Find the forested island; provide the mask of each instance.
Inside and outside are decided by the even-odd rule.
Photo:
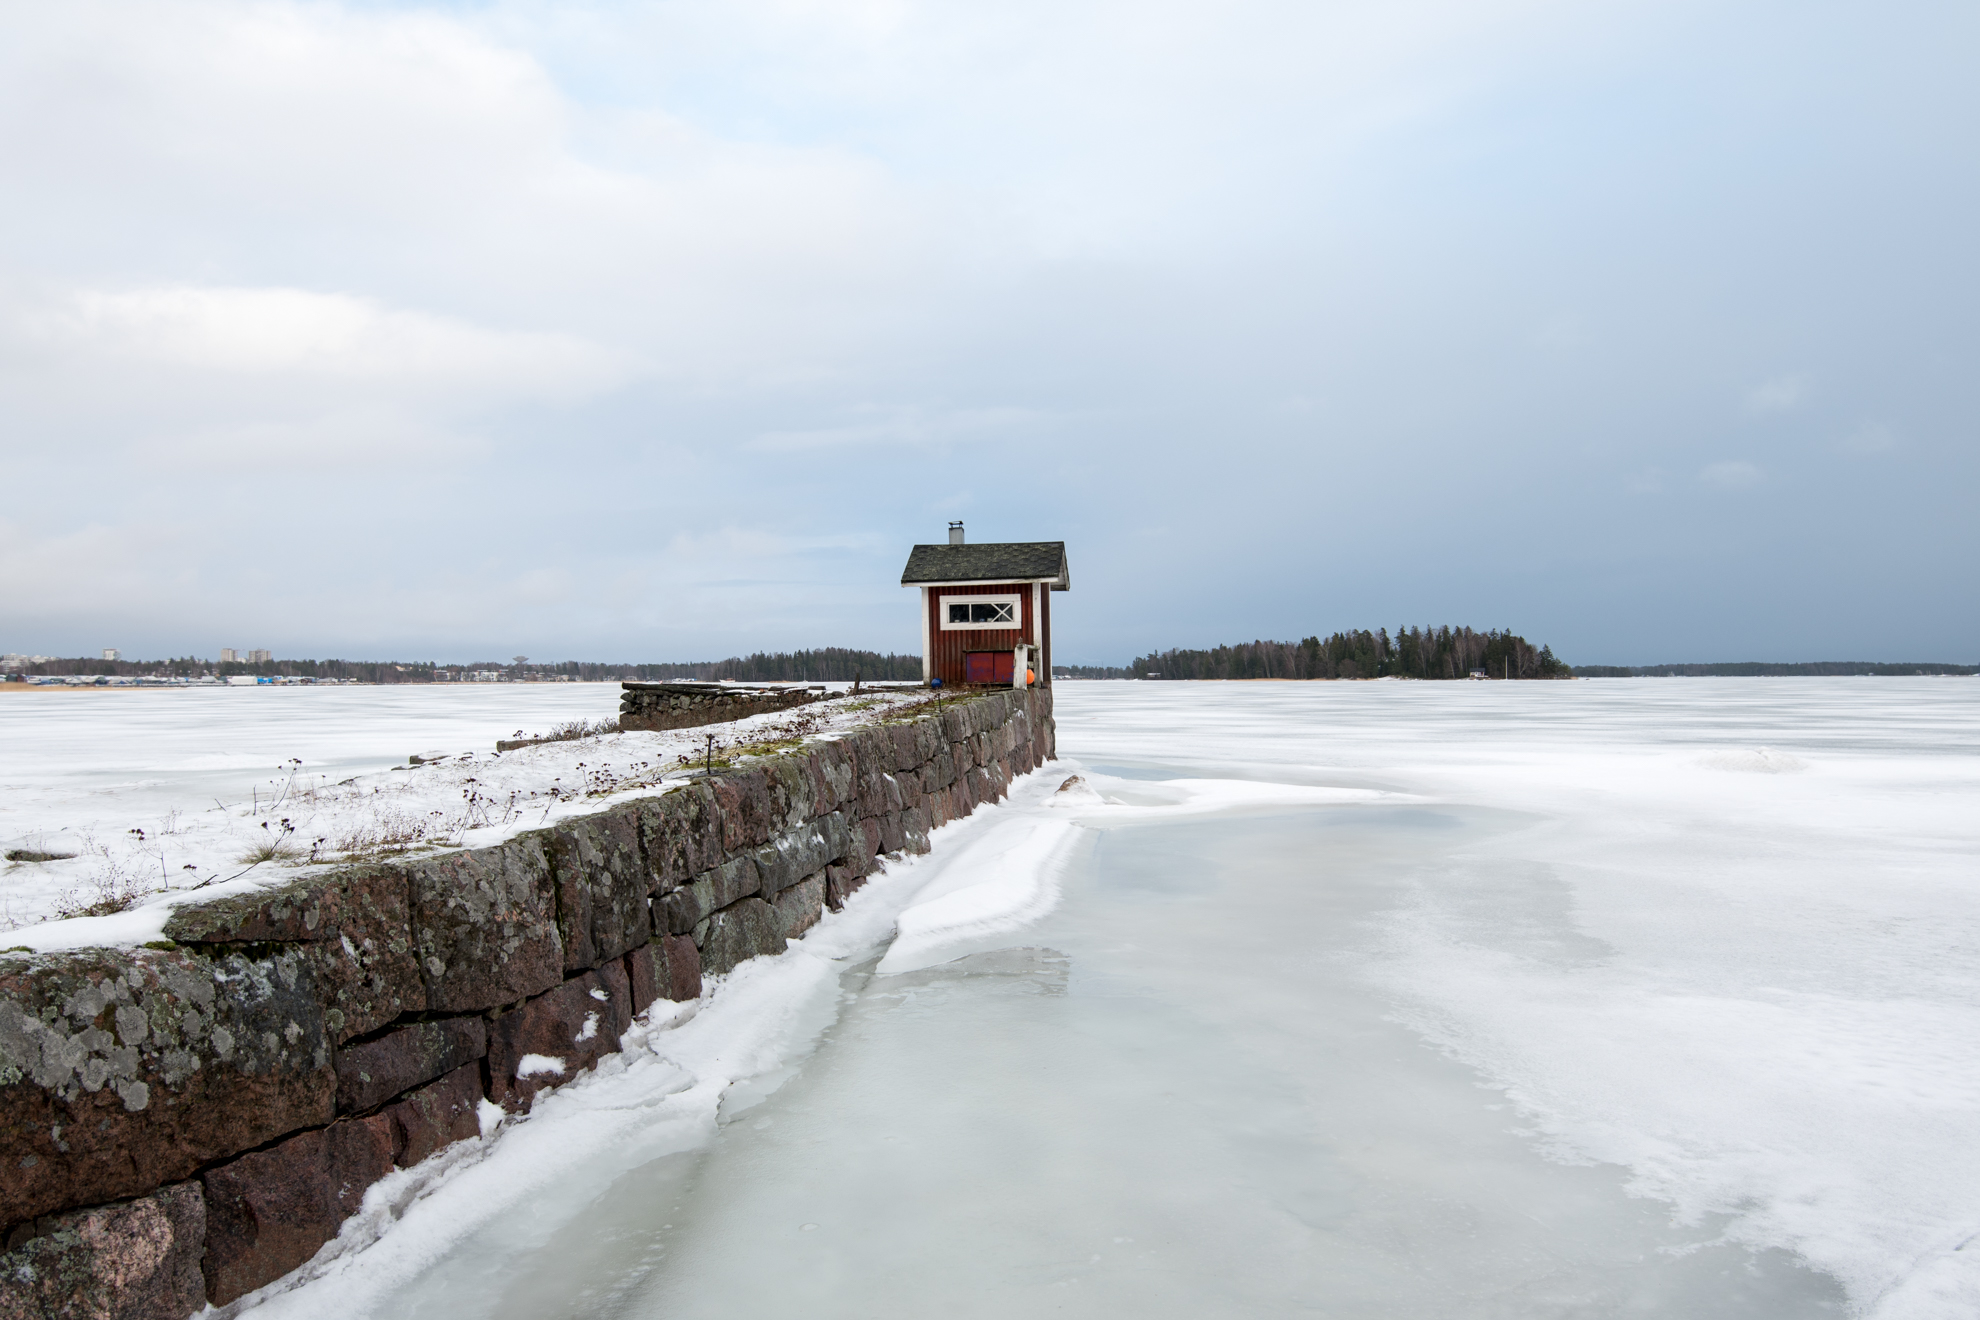
[[[1399,628],[1393,636],[1386,630],[1335,633],[1324,639],[1314,635],[1300,642],[1258,641],[1220,646],[1207,650],[1173,649],[1136,658],[1130,667],[1131,676],[1140,679],[1242,680],[1249,679],[1366,679],[1393,677],[1437,680],[1466,679],[1476,670],[1493,679],[1562,679],[1574,677],[1574,671],[1543,645],[1536,647],[1510,630],[1477,632],[1469,627]]]

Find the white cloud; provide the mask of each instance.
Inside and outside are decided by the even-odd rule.
[[[60,353],[163,365],[186,371],[252,376],[317,378],[354,386],[401,386],[493,392],[504,397],[578,397],[617,382],[631,369],[627,356],[564,334],[497,331],[440,315],[387,307],[372,299],[294,289],[177,286],[112,292],[87,291],[74,294],[65,304],[27,319],[25,328],[40,345]]]
[[[1802,375],[1783,375],[1768,380],[1747,391],[1745,402],[1748,412],[1763,414],[1790,411],[1802,403],[1807,393],[1807,382]]]
[[[167,0],[143,5],[77,0],[57,8],[11,14],[0,60],[0,122],[17,126],[0,137],[10,175],[35,184],[45,200],[104,195],[152,203],[147,226],[183,220],[189,211],[228,230],[320,223],[325,218],[360,226],[392,214],[402,227],[417,228],[421,217],[451,220],[500,194],[502,184],[541,168],[564,132],[562,96],[535,59],[448,15],[310,4]]]
[[[750,448],[774,452],[785,452],[894,446],[919,447],[965,440],[994,444],[997,439],[1010,437],[1039,421],[1041,414],[1035,410],[1015,407],[946,411],[927,410],[910,406],[868,409],[862,411],[872,414],[871,419],[823,428],[766,432],[749,443]]]
[[[633,354],[568,333],[494,328],[457,317],[388,305],[377,299],[285,287],[178,285],[90,290],[25,302],[0,324],[0,401],[10,404],[15,423],[7,439],[25,445],[81,444],[123,452],[155,473],[180,465],[253,474],[387,461],[415,465],[454,461],[488,451],[484,420],[516,406],[570,404],[600,395],[641,375]]]
[[[489,441],[471,429],[447,425],[445,420],[419,416],[416,410],[385,404],[376,406],[350,405],[298,410],[294,416],[274,416],[267,405],[245,420],[163,425],[140,432],[133,457],[143,462],[153,475],[183,469],[202,473],[217,470],[265,474],[371,466],[384,462],[399,470],[456,465],[488,455]]]
[[[721,637],[727,647],[848,644],[892,630],[911,638],[913,612],[888,571],[899,567],[888,544],[881,572],[846,573],[845,565],[875,558],[877,538],[863,534],[796,536],[731,524],[696,533],[678,533],[635,553],[604,554],[582,544],[512,542],[488,536],[489,523],[452,536],[443,553],[422,556],[411,566],[397,541],[367,537],[337,544],[335,555],[320,555],[322,519],[306,506],[229,510],[205,517],[180,509],[140,522],[52,531],[0,517],[0,619],[13,625],[0,650],[36,650],[35,636],[97,620],[116,620],[115,633],[94,646],[161,632],[220,643],[245,630],[278,647],[364,647],[416,639],[460,654],[479,645],[544,649],[609,634],[650,646],[632,659],[703,653],[697,638]]]
[[[81,1],[11,22],[0,52],[0,175],[45,228],[84,234],[87,259],[65,280],[60,241],[1,275],[98,291],[65,309],[71,329],[116,333],[130,347],[227,369],[306,366],[368,380],[411,372],[506,377],[514,364],[522,391],[587,372],[600,345],[674,378],[727,387],[832,374],[943,284],[936,249],[976,222],[935,191],[904,186],[873,160],[816,136],[723,132],[659,105],[588,106],[561,87],[527,46],[522,16],[379,10],[322,4],[233,5],[182,0],[132,6]],[[152,273],[105,289],[103,268]]]
[[[1760,483],[1763,477],[1762,470],[1755,464],[1745,461],[1725,461],[1706,466],[1699,472],[1699,479],[1707,485],[1724,490],[1742,489]]]
[[[21,522],[0,518],[0,617],[68,620],[111,616],[150,623],[170,616],[197,588],[200,560],[212,531],[181,520],[158,520],[145,525],[109,526],[95,520],[59,533],[38,532]]]
[[[825,382],[926,347],[1035,275],[1042,255],[1140,261],[1157,248],[1195,260],[1220,227],[1282,226],[1298,208],[1263,204],[1258,192],[1314,188],[1314,172],[1286,157],[1365,138],[1503,72],[1493,56],[1560,40],[1557,0],[1403,0],[1387,9],[1078,5],[979,9],[751,0],[732,6],[601,11],[522,2],[485,10],[163,0],[145,6],[78,0],[13,19],[0,50],[0,174],[45,227],[87,234],[88,259],[67,276],[41,253],[12,273],[99,289],[70,318],[142,355],[232,371],[286,369],[367,382],[465,374],[524,395],[597,366],[584,347],[605,347],[687,387],[735,391]],[[549,329],[548,362],[519,338]],[[145,273],[104,290],[103,269]]]

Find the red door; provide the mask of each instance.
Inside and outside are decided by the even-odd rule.
[[[997,651],[975,651],[965,653],[965,682],[969,684],[996,684],[1008,686],[1012,683],[1014,674],[1014,656],[1011,650]]]

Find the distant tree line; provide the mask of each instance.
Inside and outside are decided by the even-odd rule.
[[[1537,649],[1514,633],[1444,627],[1348,632],[1296,642],[1256,641],[1201,650],[1173,649],[1139,657],[1129,667],[1054,665],[1054,676],[1075,679],[1341,679],[1391,676],[1454,680],[1481,669],[1491,678],[1642,677],[1706,677],[1980,675],[1980,666],[1932,662],[1687,663],[1638,666],[1565,665],[1544,645]],[[567,661],[542,663],[490,660],[444,665],[432,661],[274,660],[262,663],[218,662],[191,656],[161,660],[48,659],[19,665],[17,672],[41,677],[295,677],[386,684],[457,680],[469,673],[495,671],[523,680],[565,677],[575,681],[660,681],[671,678],[757,682],[792,681],[917,681],[922,677],[920,656],[842,648],[823,648],[698,662],[651,664]]]
[[[856,676],[876,681],[921,679],[921,657],[842,648],[824,648],[780,653],[760,653],[722,660],[667,664],[581,662],[476,661],[445,666],[432,661],[415,662],[290,659],[258,663],[214,661],[193,657],[158,660],[49,659],[20,666],[19,673],[44,677],[294,677],[380,683],[425,683],[455,679],[472,672],[500,671],[517,679],[569,678],[575,681],[658,681],[670,678],[747,681],[849,681]]]
[[[218,676],[304,677],[378,683],[432,682],[436,665],[432,662],[355,661],[336,659],[273,660],[261,663],[221,662],[192,657],[159,660],[103,660],[99,658],[58,658],[22,665],[17,672],[32,676],[57,677],[184,677]]]
[[[1800,663],[1741,662],[1737,663],[1674,664],[1642,666],[1575,666],[1573,672],[1576,677],[1720,677],[1975,675],[1980,674],[1980,667],[1938,663],[1818,662]]]
[[[1465,678],[1476,669],[1495,679],[1549,679],[1573,677],[1573,671],[1544,645],[1537,648],[1510,631],[1477,632],[1468,627],[1404,628],[1391,635],[1385,630],[1336,633],[1324,639],[1314,635],[1300,642],[1256,641],[1201,650],[1175,649],[1138,657],[1129,668],[1136,678],[1237,680],[1246,679],[1367,679],[1390,676],[1440,680]]]

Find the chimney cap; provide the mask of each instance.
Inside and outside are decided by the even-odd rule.
[[[964,523],[960,520],[951,520],[948,526],[949,530],[948,543],[953,546],[964,544]]]

